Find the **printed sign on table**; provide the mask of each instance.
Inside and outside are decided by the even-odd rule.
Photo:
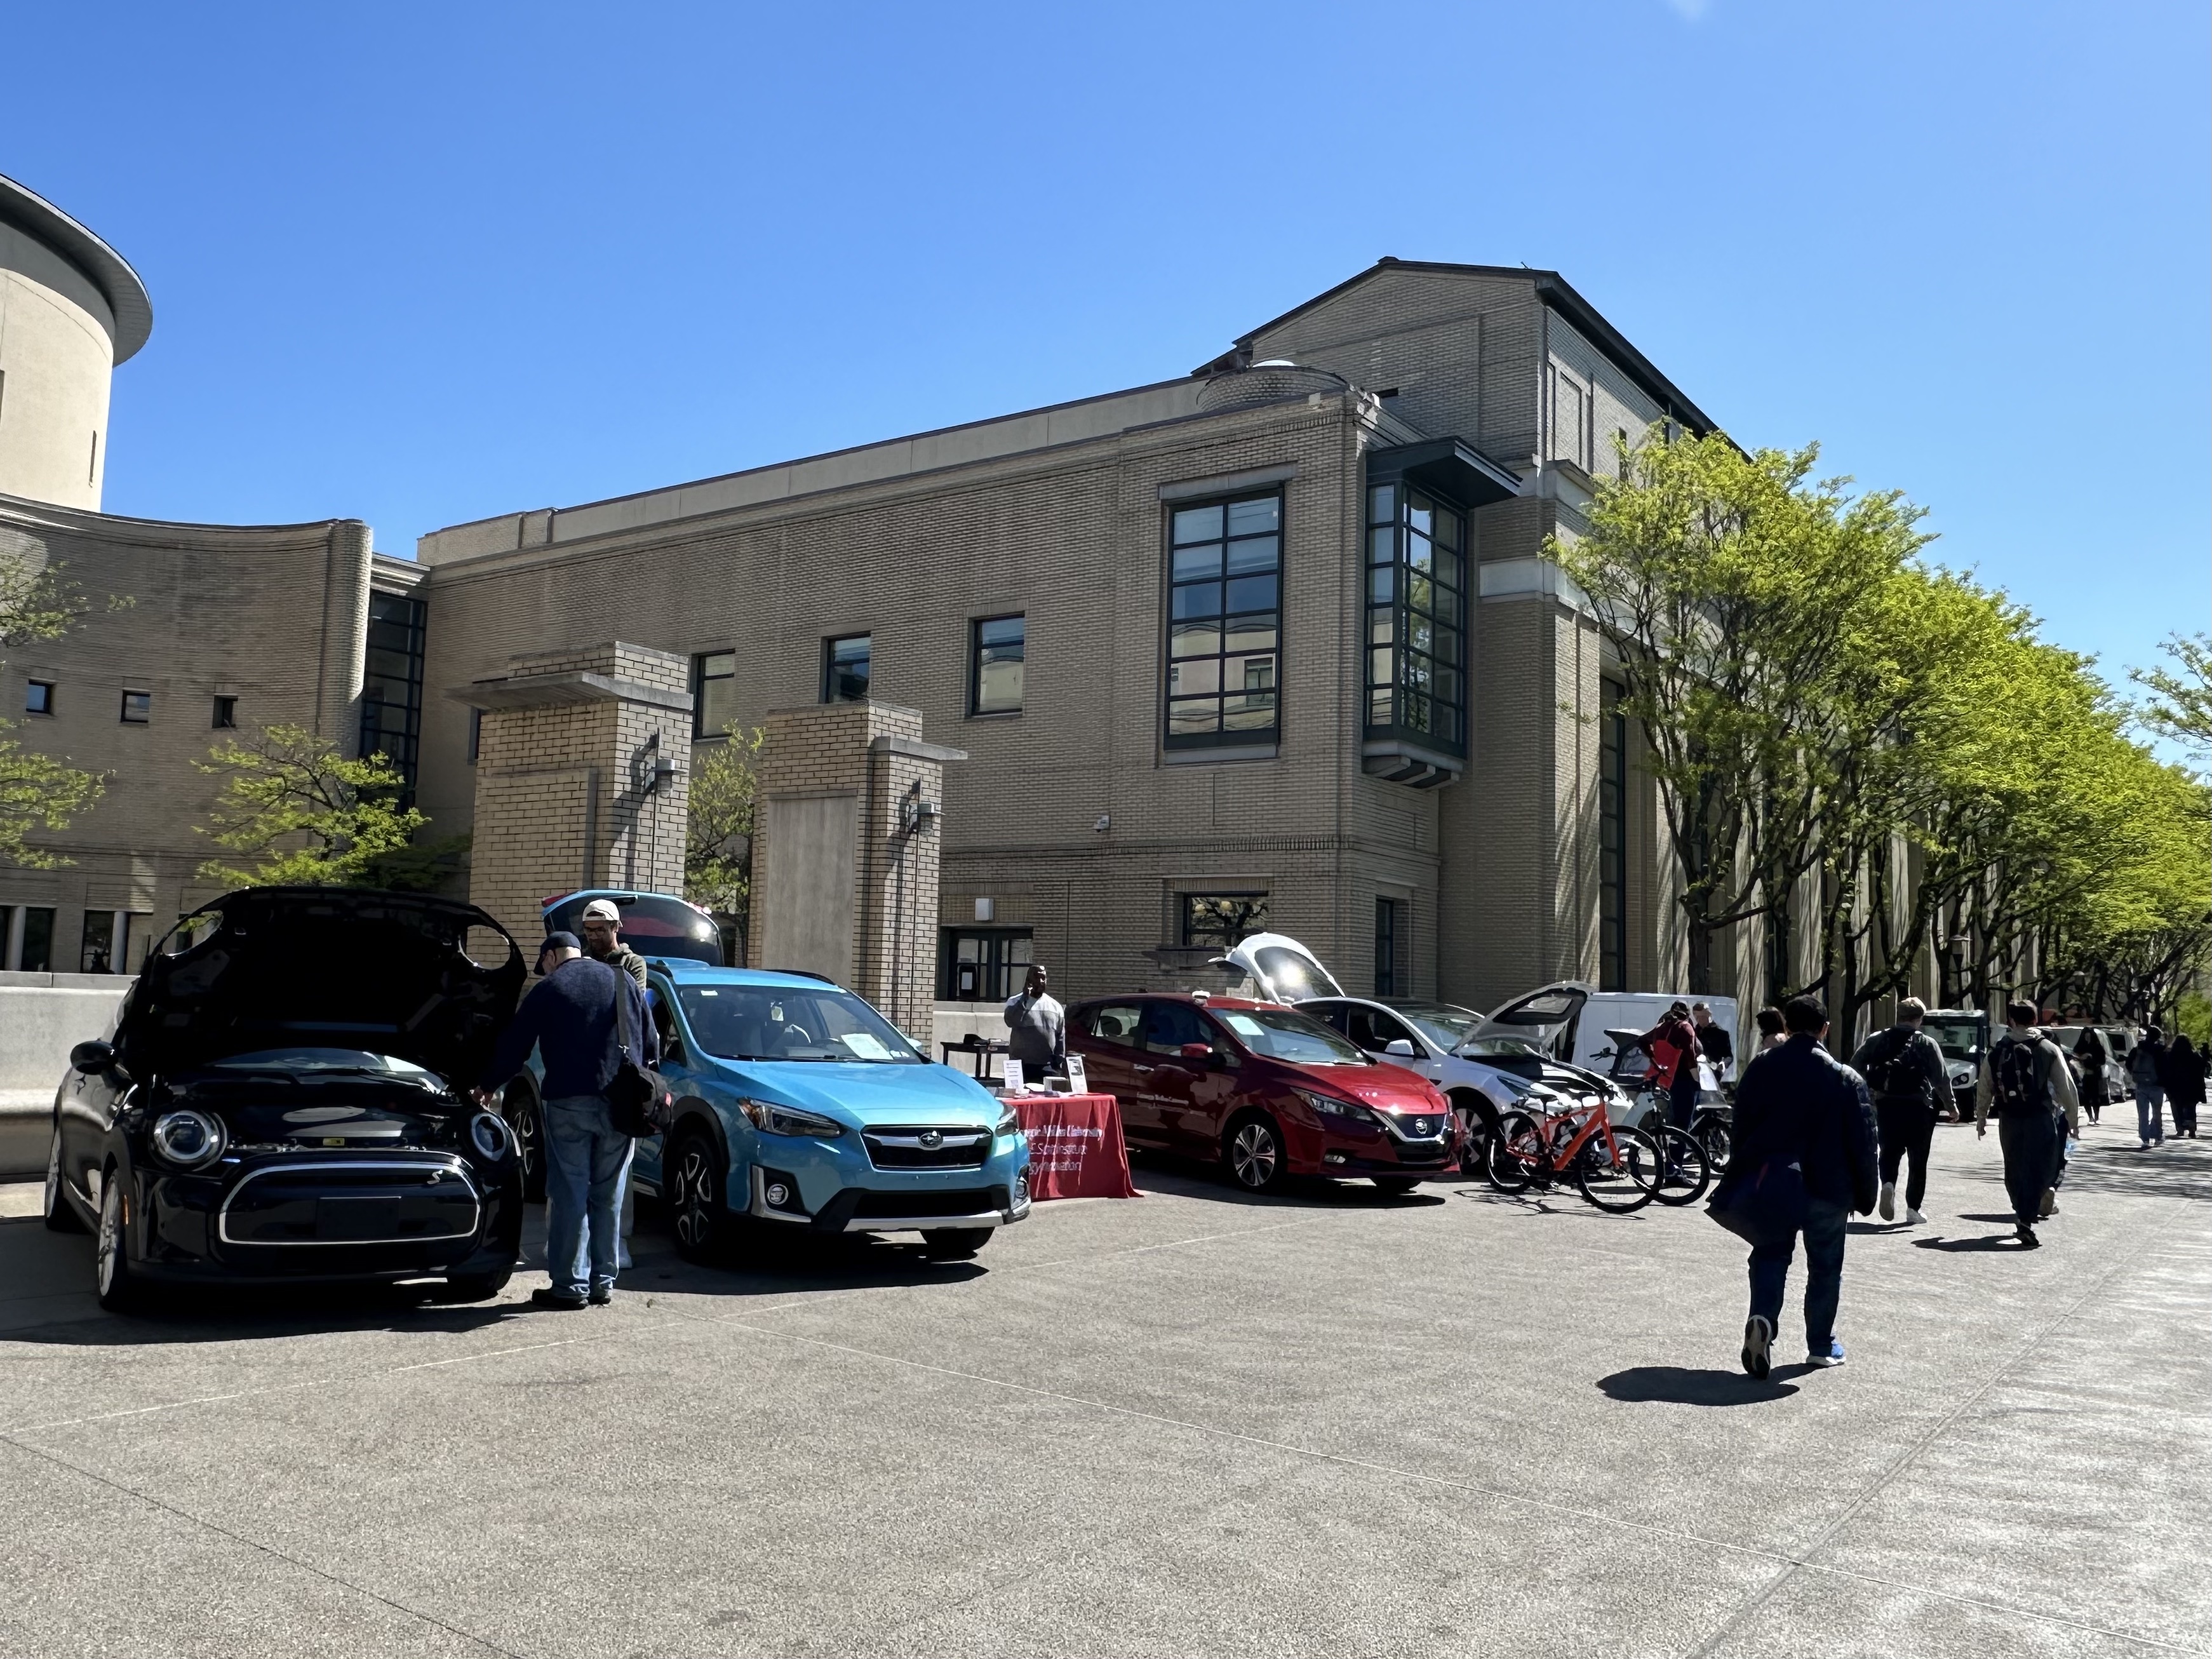
[[[1015,1103],[1030,1151],[1030,1178],[1032,1198],[1038,1200],[1080,1197],[1133,1198],[1139,1195],[1131,1182],[1117,1103],[1109,1093],[1023,1096]]]

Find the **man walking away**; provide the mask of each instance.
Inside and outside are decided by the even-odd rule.
[[[2168,1075],[2165,1088],[2172,1109],[2172,1120],[2177,1137],[2197,1138],[2197,1112],[2207,1098],[2207,1066],[2205,1052],[2197,1047],[2186,1034],[2178,1034],[2168,1053]]]
[[[1977,1138],[1987,1135],[1986,1121],[1993,1104],[1997,1113],[2006,1188],[2016,1222],[2016,1235],[2024,1249],[2039,1245],[2033,1224],[2045,1214],[2055,1212],[2053,1188],[2068,1127],[2078,1128],[2079,1105],[2064,1053],[2037,1029],[2035,1005],[2015,1000],[2006,1006],[2008,1028],[1986,1056],[1977,1088]]]
[[[644,958],[619,939],[620,910],[611,900],[595,899],[586,905],[581,919],[584,952],[591,957],[628,974],[641,991],[646,988],[647,969]]]
[[[2100,1108],[2108,1099],[2111,1049],[2104,1033],[2094,1025],[2084,1025],[2072,1052],[2081,1073],[2080,1102],[2091,1124],[2100,1121]]]
[[[1701,1000],[1692,1005],[1691,1012],[1702,1054],[1711,1066],[1717,1087],[1726,1083],[1735,1059],[1732,1038],[1727,1029],[1714,1021],[1710,1006]]]
[[[1040,1083],[1047,1074],[1065,1070],[1065,1012],[1062,1005],[1048,994],[1047,969],[1039,963],[1029,968],[1023,991],[1006,1003],[1004,1014],[1009,1030],[1008,1058],[1021,1064],[1024,1084]]]
[[[1694,1060],[1699,1042],[1686,1002],[1675,1000],[1658,1024],[1636,1040],[1638,1047],[1653,1058],[1649,1085],[1668,1096],[1669,1122],[1673,1127],[1687,1132],[1694,1118],[1698,1085]]]
[[[634,1141],[616,1128],[605,1092],[620,1069],[619,1025],[625,1023],[635,1039],[626,1052],[639,1065],[650,1066],[657,1058],[656,1038],[636,987],[626,974],[585,957],[574,935],[560,931],[547,936],[539,964],[545,976],[522,1002],[481,1078],[477,1098],[489,1108],[494,1091],[514,1077],[536,1045],[544,1064],[549,1287],[532,1291],[533,1304],[565,1310],[611,1303],[617,1272],[618,1215]],[[626,1014],[617,1017],[617,996],[628,1001]]]
[[[1713,1205],[1717,1211],[1753,1200],[1747,1190],[1802,1185],[1803,1203],[1792,1224],[1754,1239],[1749,1259],[1750,1302],[1741,1358],[1744,1370],[1755,1379],[1767,1376],[1797,1233],[1803,1233],[1808,1274],[1804,1310],[1808,1365],[1824,1367],[1843,1364],[1845,1349],[1835,1335],[1848,1215],[1869,1212],[1876,1197],[1876,1127],[1864,1082],[1820,1046],[1828,1025],[1826,1007],[1815,998],[1790,999],[1783,1010],[1788,1036],[1780,1047],[1755,1055],[1739,1083],[1735,1110],[1733,1150]]]
[[[1941,1048],[1922,1028],[1927,1009],[1919,999],[1908,997],[1899,1003],[1894,1025],[1869,1037],[1852,1057],[1851,1066],[1864,1079],[1872,1096],[1879,1128],[1881,1188],[1877,1208],[1882,1220],[1893,1221],[1900,1160],[1906,1165],[1905,1215],[1909,1225],[1925,1222],[1920,1207],[1925,1194],[1928,1164],[1937,1115],[1953,1110],[1953,1095]]]
[[[2130,1054],[2128,1065],[2137,1105],[2139,1134],[2143,1150],[2163,1143],[2164,1080],[2169,1061],[2160,1028],[2153,1024]]]

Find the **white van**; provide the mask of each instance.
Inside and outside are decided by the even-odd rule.
[[[1640,1034],[1655,1027],[1674,1001],[1707,1003],[1715,1023],[1728,1032],[1736,1061],[1724,1076],[1701,1079],[1711,1090],[1738,1075],[1748,1058],[1738,1027],[1738,1006],[1735,998],[1707,994],[1602,992],[1584,982],[1561,981],[1512,1000],[1492,1012],[1476,1034],[1480,1036],[1521,1036],[1537,1042],[1560,1061],[1611,1076],[1617,1048],[1608,1032],[1630,1029]]]

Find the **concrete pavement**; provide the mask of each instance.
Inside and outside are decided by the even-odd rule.
[[[525,1310],[530,1273],[497,1306],[442,1307],[410,1293],[223,1302],[147,1319],[110,1319],[90,1306],[88,1242],[0,1220],[0,1654],[1030,1655],[2106,1655],[2212,1650],[2212,1142],[2141,1153],[2118,1123],[2092,1130],[2039,1253],[2008,1245],[1994,1140],[1942,1129],[1925,1230],[1854,1224],[1840,1325],[1851,1363],[1752,1383],[1735,1367],[1744,1291],[1741,1248],[1696,1211],[1603,1217],[1569,1194],[1524,1203],[1456,1182],[1399,1201],[1358,1186],[1252,1202],[1185,1167],[1139,1164],[1140,1201],[1046,1206],[970,1262],[934,1267],[899,1244],[799,1252],[727,1273],[681,1265],[647,1218],[618,1305],[577,1316]],[[1796,1278],[1778,1358],[1797,1357]]]

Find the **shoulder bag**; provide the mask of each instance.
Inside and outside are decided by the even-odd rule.
[[[617,1072],[605,1091],[617,1132],[641,1139],[664,1133],[673,1122],[674,1096],[662,1076],[632,1058],[633,1054],[642,1056],[642,1046],[633,1027],[629,1000],[635,986],[627,975],[617,969],[615,988],[616,1018],[618,1052]]]

